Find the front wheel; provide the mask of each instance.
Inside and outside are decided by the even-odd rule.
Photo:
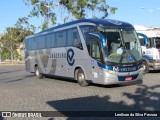
[[[44,76],[40,73],[39,68],[37,65],[35,68],[35,73],[38,79],[42,79],[43,77]]]
[[[80,86],[84,87],[89,85],[85,79],[85,75],[82,69],[80,68],[77,73],[77,80]]]
[[[148,73],[149,71],[149,67],[147,61],[143,61],[143,63],[144,73]]]

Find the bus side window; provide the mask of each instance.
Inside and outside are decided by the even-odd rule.
[[[92,40],[91,41],[91,52],[90,50],[91,54],[91,58],[92,57],[97,60],[100,61],[101,61],[100,49],[99,45],[99,41],[96,39]]]
[[[99,38],[95,36],[88,34],[86,34],[86,43],[88,51],[91,57],[99,61],[101,61],[101,54],[100,49]]]
[[[25,39],[25,49],[26,51],[30,50],[29,45],[29,40],[31,39]]]
[[[66,30],[62,30],[64,31],[60,31],[56,32],[56,43],[57,47],[65,47],[67,42],[66,35]]]
[[[68,35],[66,36],[68,36],[67,41],[67,46],[73,46],[78,48],[82,50],[83,50],[82,44],[79,36],[77,28],[71,28],[73,29],[69,29],[67,32]]]
[[[141,46],[145,46],[145,42],[144,38],[139,38],[139,39]]]
[[[74,41],[73,42],[73,46],[79,48],[79,49],[83,49],[81,41],[77,30],[75,31],[73,31],[73,37]]]
[[[47,34],[46,37],[46,48],[54,48],[55,46],[55,38],[53,37],[55,37],[54,33],[50,33],[52,34]]]
[[[45,44],[45,36],[39,36],[38,38],[37,36],[38,48],[39,49],[44,49],[46,47]]]
[[[32,50],[36,50],[37,48],[37,38],[36,37],[32,39]]]

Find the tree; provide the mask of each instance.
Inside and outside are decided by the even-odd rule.
[[[12,62],[14,62],[12,61],[18,57],[17,54],[18,56],[17,50],[22,43],[23,43],[26,36],[33,34],[33,32],[28,29],[21,26],[13,26],[15,27],[10,27],[6,28],[6,30],[5,34],[1,37],[0,42],[1,42],[2,56],[4,58],[6,58],[6,56],[10,55],[10,58]]]
[[[15,25],[17,27],[22,27],[27,29],[27,31],[32,31],[34,34],[36,30],[36,27],[32,24],[31,24],[27,21],[29,21],[29,18],[27,17],[22,17],[24,18],[19,18]]]
[[[114,14],[117,9],[116,7],[110,7],[110,6],[106,4],[106,0],[59,0],[58,4],[57,1],[53,0],[24,0],[26,5],[30,5],[34,7],[28,16],[30,18],[34,17],[43,18],[43,22],[41,26],[42,30],[43,30],[49,27],[47,26],[52,26],[60,22],[56,22],[57,19],[59,15],[62,14],[62,11],[62,10],[66,10],[63,13],[69,13],[68,14],[67,16],[64,14],[63,15],[64,21],[65,21],[72,18],[73,19],[92,18],[105,18],[109,16],[107,15]],[[60,11],[57,10],[58,6],[62,6],[60,8]],[[61,18],[62,20],[62,16],[61,15]],[[59,12],[61,11],[61,13]],[[90,14],[91,13],[93,14]]]
[[[108,17],[108,14],[115,14],[115,11],[118,9],[115,7],[111,7],[108,5],[107,5],[105,0],[60,0],[60,4],[66,7],[68,11],[72,13],[72,14],[75,18],[76,19],[88,18],[87,17],[90,12],[92,13],[92,16],[91,17],[101,18],[105,18]]]
[[[25,0],[26,5],[32,5],[33,7],[33,8],[29,15],[28,16],[29,18],[34,17],[38,17],[39,19],[39,17],[43,18],[43,22],[41,26],[39,26],[43,29],[41,30],[46,30],[44,29],[48,28],[53,25],[56,24],[56,18],[53,8],[54,10],[54,5],[52,0]]]

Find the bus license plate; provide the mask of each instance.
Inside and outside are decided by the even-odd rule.
[[[129,81],[132,80],[132,77],[127,77],[126,76],[125,81]]]

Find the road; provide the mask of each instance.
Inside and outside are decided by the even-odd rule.
[[[75,81],[65,80],[67,79],[53,78],[37,79],[34,75],[25,71],[24,66],[20,65],[21,66],[4,66],[0,66],[0,111],[118,111],[148,111],[146,110],[153,111],[160,111],[160,72],[156,71],[149,73],[144,76],[143,84],[125,85],[109,85],[105,86],[101,85],[95,85],[93,84],[87,87],[82,87],[78,85]]]

